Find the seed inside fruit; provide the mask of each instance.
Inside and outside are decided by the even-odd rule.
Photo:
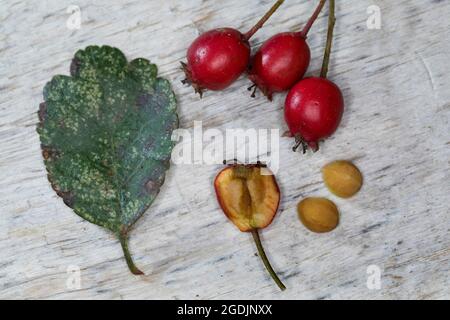
[[[262,174],[263,170],[269,169],[251,165],[247,166],[242,165],[227,167],[219,173],[215,180],[215,188],[220,205],[227,216],[240,230],[245,232],[263,228],[270,224],[276,213],[278,208],[280,197],[279,189],[274,176],[269,174]]]
[[[331,201],[325,198],[318,198],[313,197],[304,199],[297,205],[298,214],[301,221],[309,230],[318,233],[322,233],[329,232],[336,228],[339,222],[339,213],[337,208],[335,204]]]
[[[348,198],[356,194],[360,189],[362,185],[362,175],[358,168],[355,165],[348,161],[344,161],[340,160],[328,164],[322,168],[322,173],[325,184],[330,191],[337,196],[344,198]]]

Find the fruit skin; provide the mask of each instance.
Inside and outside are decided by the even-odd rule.
[[[336,228],[339,222],[339,213],[337,208],[335,204],[331,201],[325,198],[318,198],[313,197],[309,198],[305,198],[298,204],[297,209],[299,218],[306,228],[313,232],[320,233],[324,233],[329,232]]]
[[[192,84],[197,92],[201,93],[202,89],[217,90],[221,90],[226,88],[232,83],[246,70],[250,57],[250,46],[248,41],[241,32],[232,28],[217,28],[204,33],[197,37],[187,50],[187,64],[182,63],[186,76],[186,81]]]
[[[219,172],[216,177],[214,183],[215,192],[219,203],[226,216],[243,232],[249,232],[267,227],[273,220],[278,210],[280,199],[280,190],[274,175],[269,169],[258,164],[252,164],[248,165],[230,165]],[[261,173],[265,170],[264,174]]]
[[[252,58],[248,74],[249,79],[271,100],[273,92],[280,92],[288,90],[297,82],[302,79],[310,63],[311,56],[309,47],[303,36],[298,32],[284,32],[276,35],[267,40]]]
[[[356,194],[360,189],[362,185],[363,178],[361,173],[355,165],[348,161],[338,160],[328,164],[322,168],[322,174],[325,184],[330,191],[337,196],[344,198],[349,198]]]
[[[344,108],[344,100],[341,91],[338,86],[326,78],[316,77],[310,77],[302,80],[295,85],[289,92],[285,101],[285,120],[289,128],[290,135],[296,138],[297,142],[301,142],[303,146],[307,145],[317,152],[319,140],[326,138],[333,134],[339,126],[342,116]]]

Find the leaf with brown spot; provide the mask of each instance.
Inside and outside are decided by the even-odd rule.
[[[88,221],[108,229],[117,235],[120,240],[128,266],[133,274],[143,274],[134,264],[129,253],[127,240],[130,229],[155,199],[164,181],[165,171],[169,168],[171,152],[174,144],[171,139],[172,131],[178,127],[175,96],[168,81],[157,77],[157,68],[147,60],[140,58],[128,62],[120,50],[110,47],[90,46],[76,53],[70,68],[71,76],[56,75],[44,88],[44,102],[40,104],[38,113],[39,121],[37,128],[40,137],[43,157],[48,173],[48,177],[53,189],[74,212]]]

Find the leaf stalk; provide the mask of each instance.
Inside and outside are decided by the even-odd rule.
[[[120,231],[119,238],[124,255],[127,265],[130,271],[135,275],[144,275],[144,273],[139,269],[138,269],[134,263],[128,248],[128,236],[125,232],[121,232]]]

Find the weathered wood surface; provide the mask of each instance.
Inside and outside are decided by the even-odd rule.
[[[132,231],[130,246],[136,262],[148,275],[141,277],[132,276],[127,270],[118,241],[110,234],[73,214],[54,193],[47,182],[35,127],[44,84],[55,74],[68,74],[70,61],[75,51],[90,44],[109,44],[122,49],[129,58],[146,57],[159,65],[160,73],[171,80],[178,97],[181,127],[192,128],[194,120],[202,120],[204,128],[285,128],[282,115],[283,95],[278,95],[271,104],[261,97],[251,100],[246,89],[249,81],[241,79],[225,92],[207,93],[202,101],[180,82],[179,61],[184,59],[186,48],[199,32],[218,26],[232,26],[246,30],[271,4],[272,0],[188,1],[34,1],[0,0],[0,298],[63,298],[192,298],[196,299],[221,298],[291,298],[450,299],[450,170],[450,77],[447,70],[450,57],[450,1],[419,0],[415,1],[338,1],[336,37],[329,77],[340,85],[345,95],[346,107],[342,128],[322,146],[320,153],[303,156],[290,152],[291,140],[281,139],[281,167],[277,175],[282,191],[282,203],[278,216],[262,236],[267,252],[289,289],[281,293],[270,279],[256,256],[250,235],[239,233],[220,212],[213,193],[212,180],[220,166],[194,165],[172,166],[160,196]],[[351,200],[342,200],[329,195],[321,180],[320,167],[335,158],[353,159],[363,172],[366,183],[359,195]],[[324,195],[335,201],[342,213],[340,226],[332,233],[318,236],[309,232],[297,220],[296,205],[303,196]],[[288,0],[251,42],[256,46],[273,33],[294,29],[303,23],[313,8],[313,1]],[[317,74],[325,41],[326,19],[323,14],[313,29],[309,40],[314,58],[309,74]],[[67,7],[72,4],[79,5],[82,16],[81,30],[70,30],[66,27]],[[382,29],[367,30],[367,7],[373,3],[381,7]],[[382,271],[381,290],[369,290],[366,285],[368,265],[378,265]],[[81,267],[81,289],[73,290],[67,287],[67,268],[72,265]]]

